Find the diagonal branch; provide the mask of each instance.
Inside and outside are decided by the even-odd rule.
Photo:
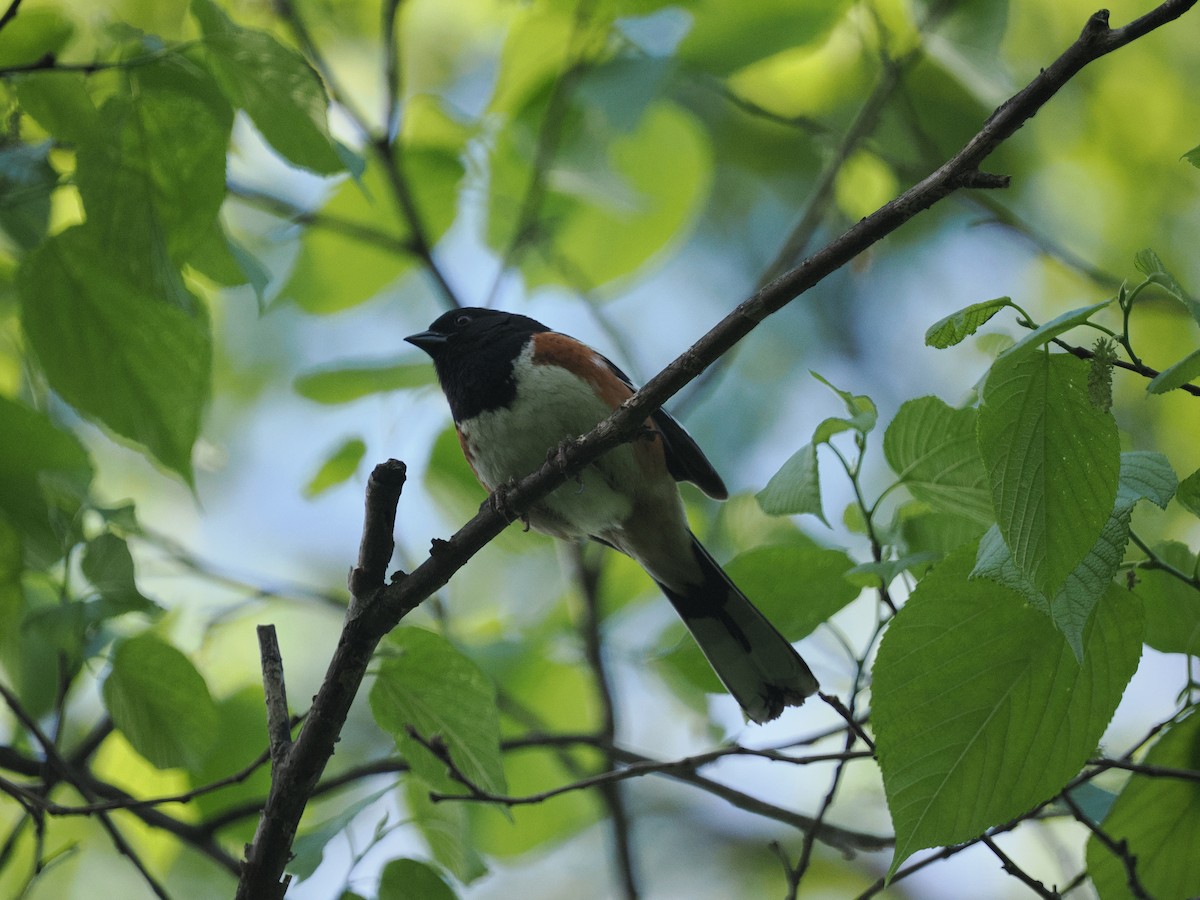
[[[1091,16],[1078,39],[1018,93],[996,110],[967,144],[945,164],[900,196],[858,223],[796,267],[759,289],[591,432],[566,446],[558,457],[507,492],[507,507],[519,514],[599,456],[637,435],[645,418],[771,315],[926,209],[963,187],[1003,187],[1008,179],[982,173],[979,166],[1003,142],[1009,138],[1084,66],[1186,13],[1197,0],[1167,0],[1147,14],[1120,29],[1109,29],[1106,10]],[[509,524],[487,503],[478,514],[447,541],[437,543],[429,558],[406,577],[351,603],[338,645],[309,715],[284,764],[275,771],[272,790],[244,866],[237,896],[242,899],[282,897],[280,881],[302,811],[328,761],[379,639],[436,590]]]

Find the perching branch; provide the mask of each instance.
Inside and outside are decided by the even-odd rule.
[[[1078,39],[1018,93],[998,108],[964,147],[935,172],[851,228],[797,266],[754,293],[587,435],[565,446],[555,462],[549,462],[507,492],[507,507],[519,514],[599,456],[637,435],[645,418],[771,315],[926,209],[963,187],[1005,187],[1008,179],[980,171],[983,161],[1043,106],[1086,65],[1184,14],[1197,0],[1167,0],[1147,14],[1120,29],[1109,29],[1106,10],[1091,16]],[[432,594],[508,524],[488,503],[449,540],[436,543],[429,558],[407,576],[351,603],[339,643],[309,715],[283,766],[275,770],[271,793],[245,863],[237,895],[244,900],[282,896],[280,880],[302,812],[327,763],[378,641],[405,616]]]

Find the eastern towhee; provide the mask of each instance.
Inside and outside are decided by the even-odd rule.
[[[726,487],[693,439],[666,411],[651,414],[645,436],[613,449],[581,471],[577,482],[560,486],[526,512],[527,523],[536,530],[563,539],[589,538],[613,547],[636,560],[659,585],[685,623],[715,671],[750,719],[760,724],[778,717],[786,706],[798,705],[818,689],[818,682],[795,649],[746,598],[690,531],[675,481],[689,480],[715,499],[727,498]],[[634,392],[628,377],[597,351],[526,316],[486,309],[464,308],[445,313],[425,331],[405,339],[430,355],[453,416],[463,451],[478,480],[490,491],[537,470],[564,440],[586,434]]]

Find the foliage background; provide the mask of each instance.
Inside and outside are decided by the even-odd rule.
[[[1073,40],[1092,8],[1084,4],[971,2],[935,8],[893,2],[796,4],[765,0],[747,11],[718,3],[408,3],[400,11],[405,163],[439,268],[459,300],[523,311],[604,349],[638,381],[655,372],[755,287],[799,221],[810,251],[952,154],[995,106]],[[92,633],[61,721],[68,746],[100,718],[113,638],[151,629],[185,652],[205,678],[223,746],[155,768],[117,732],[104,739],[93,770],[143,796],[177,792],[246,762],[264,747],[255,623],[277,624],[293,704],[301,710],[320,682],[344,611],[343,579],[357,548],[363,481],[372,461],[398,456],[412,467],[397,526],[400,568],[466,519],[482,498],[463,468],[428,367],[399,342],[445,309],[446,296],[419,257],[378,165],[346,181],[337,152],[318,138],[283,151],[284,136],[309,133],[285,118],[270,143],[311,170],[286,166],[242,113],[235,119],[222,220],[230,236],[262,267],[240,288],[237,266],[190,233],[185,283],[212,322],[212,396],[179,404],[183,418],[206,407],[194,454],[182,420],[158,444],[157,463],[76,409],[85,406],[29,361],[33,314],[20,312],[18,262],[42,237],[77,222],[90,164],[70,151],[72,123],[31,112],[63,103],[29,75],[4,80],[11,125],[3,176],[35,199],[5,207],[0,394],[42,410],[81,439],[93,461],[96,507],[135,502],[138,530],[113,520],[134,551],[138,590],[167,611],[107,617]],[[885,424],[907,399],[935,393],[954,406],[967,402],[997,347],[983,340],[940,352],[923,345],[927,326],[972,302],[1010,295],[1039,322],[1113,295],[1141,249],[1152,246],[1184,284],[1196,286],[1197,170],[1179,159],[1197,140],[1195,23],[1187,17],[1087,69],[988,164],[1014,178],[1010,191],[953,196],[782,312],[672,405],[739,496],[721,508],[687,494],[696,527],[720,558],[796,536],[750,499],[825,417],[844,414],[839,399],[807,372],[874,401]],[[411,624],[442,631],[544,726],[569,732],[594,726],[600,711],[579,635],[584,613],[573,555],[514,528],[485,550]],[[670,646],[670,613],[632,563],[589,553],[584,569],[597,572],[622,745],[665,759],[686,756],[726,736],[767,747],[837,723],[815,704],[763,730],[747,730],[730,699],[703,695],[683,664],[651,662]],[[638,868],[647,896],[781,894],[774,839],[794,855],[798,836],[680,785],[643,777],[625,785]],[[491,873],[463,890],[469,897],[616,893],[601,802],[577,792],[515,813],[471,813]],[[218,16],[177,3],[29,4],[0,35],[0,66],[33,62],[52,49],[61,61],[84,62],[186,41],[221,30]],[[310,825],[331,819],[356,799],[373,798],[294,897],[326,897],[345,881],[367,896],[386,860],[428,853],[403,804],[415,791],[374,779],[313,805]],[[298,3],[295,8],[352,106],[378,128],[385,103],[378,7],[363,3]],[[1115,411],[1125,450],[1159,450],[1182,476],[1197,469],[1198,403],[1180,391],[1146,400],[1143,379],[1115,373]],[[48,848],[76,848],[32,883],[29,896],[79,896],[98,880],[136,897],[147,887],[91,819],[54,820]],[[1102,744],[1124,749],[1173,712],[1193,659],[1148,649]],[[154,871],[182,896],[230,893],[232,881],[194,853],[122,816],[119,820]],[[829,784],[822,772],[729,759],[704,772],[795,809],[817,809]],[[1166,297],[1138,306],[1135,332],[1145,362],[1161,370],[1196,349],[1195,323]],[[1020,891],[979,846],[892,890],[917,896],[956,896],[967,878],[989,897]],[[1082,865],[1082,827],[1059,821],[1013,835],[1006,847],[1049,883]],[[869,559],[866,538],[841,516],[855,495],[828,455],[822,455],[825,526],[808,516],[798,522],[817,542]],[[891,829],[876,768],[851,767],[831,820],[880,835]],[[56,678],[13,642],[26,608],[5,607],[6,672],[30,708],[52,712]],[[891,853],[865,854],[852,863],[819,849],[806,888],[855,896],[887,869]],[[339,746],[335,770],[394,750],[360,701]],[[802,646],[829,692],[846,695],[852,674],[834,631],[820,628]],[[1177,505],[1159,511],[1140,503],[1133,520],[1143,538],[1198,543],[1196,519]],[[519,794],[570,779],[551,753],[507,756],[508,790]],[[227,4],[231,21],[297,42],[296,32],[267,4]],[[198,170],[189,206],[164,226],[177,235],[199,207],[222,205],[223,185]],[[876,624],[872,590],[833,620],[860,647]],[[0,894],[14,894],[27,878],[36,845],[25,835],[0,878]],[[87,333],[83,348],[60,362],[89,392],[88,367],[112,361]],[[872,497],[892,481],[875,439],[861,480]],[[353,114],[334,107],[329,128],[348,147],[362,147]],[[193,383],[152,338],[145,349],[157,375]],[[53,567],[45,581],[25,573],[25,605],[63,582]],[[64,144],[29,162],[16,154],[49,134]],[[120,72],[96,72],[88,88],[119,95]],[[545,185],[534,217],[522,206],[531,172]],[[235,851],[254,829],[249,818],[221,836]],[[52,260],[33,270],[37,286],[66,269]],[[1118,24],[1145,11],[1132,2],[1111,9]],[[846,153],[838,148],[857,120],[866,132]],[[563,53],[588,64],[563,81]],[[372,388],[344,370],[369,364]],[[990,330],[1021,337],[1011,317]],[[387,230],[390,239],[363,240],[362,228]],[[885,58],[904,72],[890,88]],[[260,776],[238,796],[261,795]]]

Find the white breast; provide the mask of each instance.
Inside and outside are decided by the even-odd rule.
[[[519,388],[515,400],[508,408],[485,412],[459,426],[472,456],[475,471],[482,481],[493,487],[524,477],[541,467],[563,440],[585,434],[612,412],[596,395],[590,386],[555,365],[533,365],[529,347],[514,364]],[[581,481],[571,480],[547,496],[530,515],[530,524],[536,529],[558,537],[571,538],[602,534],[624,520],[633,508],[630,498],[613,486],[637,484],[633,451],[623,444],[583,471]]]

